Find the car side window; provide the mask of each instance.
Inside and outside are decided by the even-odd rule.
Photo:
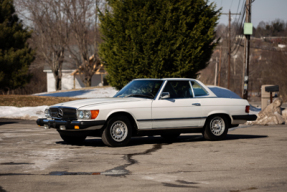
[[[166,84],[164,89],[163,92],[169,92],[170,94],[170,98],[191,98],[193,97],[192,92],[190,85],[188,81],[168,81]]]
[[[196,82],[195,81],[191,81],[191,83],[194,93],[195,96],[203,96],[208,95],[207,91],[200,85]]]

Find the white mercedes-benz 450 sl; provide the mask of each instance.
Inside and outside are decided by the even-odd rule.
[[[37,124],[47,129],[54,128],[58,131],[63,140],[68,143],[79,143],[84,141],[87,136],[91,136],[102,137],[103,142],[107,145],[115,147],[127,145],[132,136],[156,135],[160,135],[165,139],[174,139],[182,133],[202,133],[205,139],[210,140],[220,140],[225,138],[229,128],[237,126],[248,121],[256,120],[256,115],[249,115],[249,104],[246,100],[239,98],[223,98],[218,96],[202,83],[196,79],[176,78],[166,78],[162,79],[135,79],[129,83],[112,98],[85,99],[62,103],[51,106],[45,110],[45,118],[37,120]]]

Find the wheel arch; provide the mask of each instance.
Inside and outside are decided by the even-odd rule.
[[[214,116],[222,116],[226,118],[228,125],[227,124],[228,128],[230,128],[232,119],[231,118],[229,114],[222,112],[218,112],[220,113],[213,113],[208,115],[206,119],[204,125],[204,129],[206,126],[207,121],[208,123],[208,119]]]
[[[132,114],[128,113],[130,112],[122,111],[116,111],[114,112],[109,114],[106,120],[106,122],[104,126],[105,127],[108,120],[116,116],[124,115],[125,116],[128,118],[132,126],[132,134],[135,135],[137,133],[138,127],[137,123],[135,119]]]

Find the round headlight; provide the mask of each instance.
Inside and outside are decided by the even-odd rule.
[[[82,111],[78,111],[78,117],[79,119],[83,119],[84,117],[84,112]]]
[[[84,118],[86,119],[90,119],[91,117],[91,112],[89,111],[84,111]]]
[[[46,108],[44,112],[45,116],[45,117],[50,118],[51,116],[50,115],[49,108]]]

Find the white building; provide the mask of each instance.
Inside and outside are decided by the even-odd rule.
[[[62,75],[62,79],[61,84],[62,90],[76,89],[85,87],[85,86],[81,79],[80,75],[75,67],[76,66],[70,66],[64,63],[63,64]],[[104,76],[108,73],[103,69],[105,68],[101,65],[100,67],[95,73],[92,78],[92,81],[91,86],[103,86],[104,82],[103,83]],[[51,69],[47,66],[45,66],[44,71],[45,73],[46,71],[47,79],[47,92],[51,92],[56,91],[55,84],[55,79]]]

